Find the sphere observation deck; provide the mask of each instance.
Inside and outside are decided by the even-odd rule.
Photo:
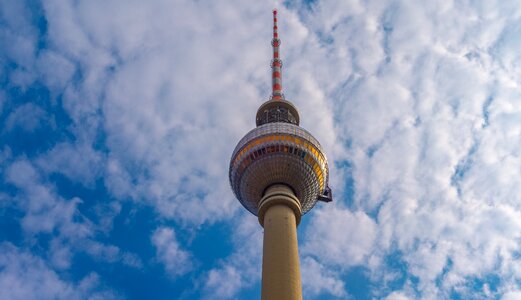
[[[255,215],[257,215],[259,203],[266,189],[275,184],[284,184],[291,188],[299,200],[303,214],[309,211],[315,204],[317,200],[330,201],[330,192],[328,186],[328,165],[326,157],[320,144],[309,132],[298,126],[298,113],[293,105],[289,101],[271,100],[261,105],[257,114],[257,122],[259,126],[248,133],[241,139],[233,152],[230,165],[229,174],[230,182],[235,195],[245,208]]]

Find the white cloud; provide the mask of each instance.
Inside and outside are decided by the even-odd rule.
[[[44,50],[39,54],[36,66],[40,72],[41,79],[45,84],[54,94],[53,96],[59,95],[67,85],[69,85],[76,68],[71,61],[54,51]],[[52,73],[48,71],[52,69]]]
[[[232,266],[227,265],[222,268],[217,269],[213,269],[208,272],[207,279],[204,287],[207,294],[206,296],[209,300],[210,298],[217,299],[232,299],[240,289],[244,287],[244,282],[242,282],[242,277],[239,270]]]
[[[513,300],[521,298],[521,291],[509,291],[504,294],[501,299],[504,300]]]
[[[388,300],[407,300],[412,298],[406,296],[404,293],[400,292],[392,292],[392,293],[388,295],[385,299]]]
[[[55,230],[59,231],[61,236],[68,238],[74,237],[79,238],[90,236],[92,233],[92,225],[79,214],[76,207],[82,200],[74,198],[67,201],[56,195],[52,188],[41,183],[41,180],[37,170],[26,160],[18,160],[11,164],[6,171],[6,181],[14,185],[23,191],[20,195],[18,201],[18,205],[22,210],[25,213],[21,222],[25,231],[31,234],[47,233],[51,233]]]
[[[232,253],[221,261],[218,266],[211,269],[199,279],[199,284],[203,286],[202,293],[206,299],[235,299],[241,290],[248,288],[260,281],[262,265],[262,229],[258,222],[257,218],[248,213],[244,213],[236,222],[231,239],[234,246]],[[222,278],[233,278],[233,280],[227,280],[223,285]]]
[[[156,249],[156,259],[163,264],[166,271],[173,278],[185,274],[193,269],[193,263],[191,255],[188,251],[182,249],[176,238],[173,228],[161,227],[154,231],[151,240]]]
[[[2,57],[5,57],[9,62],[14,63],[17,67],[5,74],[9,80],[9,86],[18,86],[24,89],[34,82],[36,77],[33,73],[33,65],[35,60],[37,31],[31,24],[31,14],[29,9],[25,6],[23,2],[14,2],[2,1],[0,4],[0,15],[3,21],[2,30],[0,30],[0,38],[3,42],[2,53]]]
[[[364,213],[360,211],[352,214],[349,210],[338,208],[333,206],[329,206],[316,212],[315,216],[311,221],[305,235],[305,242],[303,246],[302,253],[320,258],[324,263],[335,264],[347,267],[366,263],[368,258],[373,250],[373,244],[376,237],[376,225],[374,221]]]
[[[133,267],[141,267],[140,258],[131,253],[124,251],[113,245],[101,243],[95,240],[96,234],[104,228],[98,229],[98,225],[84,215],[78,207],[82,200],[78,198],[64,199],[58,195],[53,186],[45,181],[40,170],[38,169],[26,159],[20,159],[10,164],[5,171],[5,181],[18,188],[19,192],[9,204],[22,213],[20,221],[25,240],[31,241],[40,236],[50,237],[47,254],[54,267],[60,269],[69,269],[75,252],[84,252],[101,261],[112,263],[120,262]]]
[[[79,142],[74,144],[68,143],[59,143],[46,153],[42,154],[36,159],[36,163],[47,173],[59,173],[64,175],[74,182],[80,182],[86,186],[92,186],[95,180],[100,177],[103,173],[104,156],[100,153],[94,150],[91,145]]]
[[[345,299],[347,297],[347,293],[345,290],[345,283],[340,279],[338,275],[331,271],[311,257],[304,257],[301,262],[301,266],[302,282],[305,298],[312,298],[323,293],[327,293],[339,298]]]
[[[80,281],[76,283],[63,280],[45,261],[29,252],[22,250],[8,243],[4,243],[0,245],[0,298],[5,299],[84,299],[115,299],[120,298],[117,294],[111,291],[103,289],[98,275],[94,273],[87,275]]]
[[[17,108],[9,114],[5,122],[4,131],[10,131],[14,129],[19,128],[27,132],[32,132],[39,128],[42,124],[49,121],[48,116],[45,110],[40,107],[36,105],[31,103],[27,103]]]

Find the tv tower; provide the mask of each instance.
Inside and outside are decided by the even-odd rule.
[[[299,126],[300,117],[297,108],[285,98],[282,92],[282,78],[281,74],[282,64],[279,53],[279,49],[281,42],[278,36],[277,17],[277,10],[273,10],[273,58],[271,62],[272,74],[272,94],[269,100],[260,106],[256,115],[256,127],[241,139],[233,152],[230,163],[229,174],[230,183],[236,197],[247,210],[258,217],[259,222],[264,229],[262,280],[262,299],[302,299],[302,292],[296,229],[303,215],[313,208],[317,201],[332,202],[332,195],[328,183],[329,170],[326,157],[318,141],[308,132]]]

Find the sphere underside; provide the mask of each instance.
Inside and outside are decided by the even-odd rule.
[[[232,156],[229,173],[231,186],[237,198],[250,212],[257,215],[258,205],[266,188],[273,184],[282,183],[293,189],[301,204],[303,214],[310,210],[315,204],[318,196],[322,194],[327,185],[328,175],[327,161],[317,140],[301,127],[286,123],[269,123],[258,127],[248,133],[239,143],[235,149]]]

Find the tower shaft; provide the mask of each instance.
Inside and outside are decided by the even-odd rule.
[[[300,220],[301,210],[299,202],[291,189],[284,185],[276,185],[268,188],[261,202],[259,209],[259,221],[264,228],[263,254],[262,277],[262,290],[261,294],[262,300],[282,299],[289,300],[301,300],[302,296],[301,277],[300,273],[297,238],[297,226]]]

